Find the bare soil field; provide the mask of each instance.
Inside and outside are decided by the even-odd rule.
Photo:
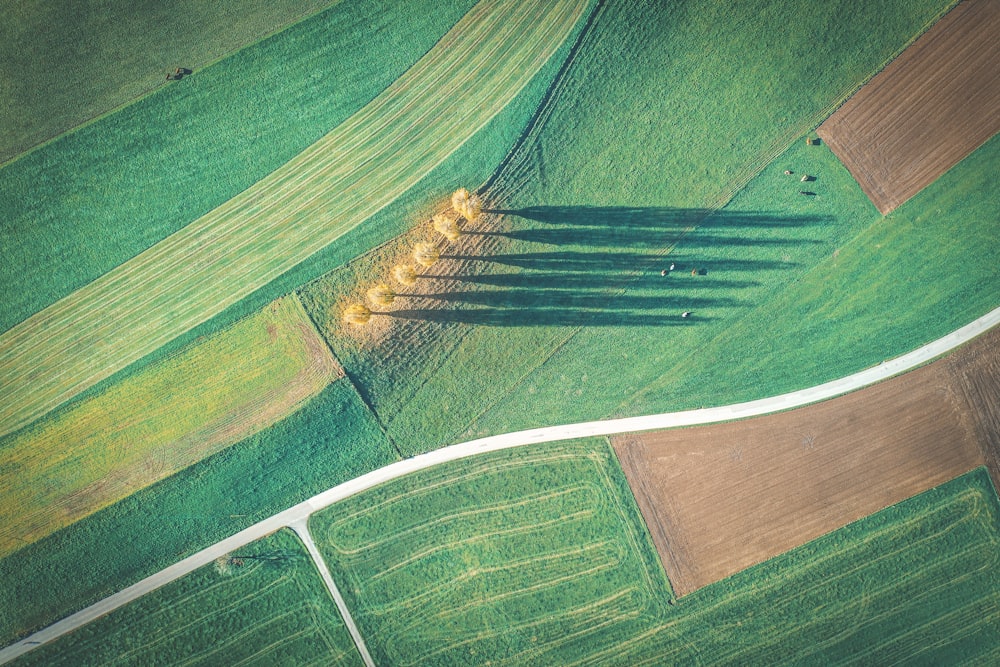
[[[784,413],[724,424],[621,436],[611,439],[676,594],[684,595],[949,480],[989,461],[994,482],[1000,479],[998,463],[1000,448],[1000,331],[993,331],[941,360],[900,377],[836,399]]]
[[[816,130],[846,166],[881,213],[886,214],[908,200],[1000,130],[1000,39],[1000,4],[994,0],[964,0],[860,90]]]

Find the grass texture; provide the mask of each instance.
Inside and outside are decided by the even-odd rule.
[[[231,665],[359,665],[363,664],[328,592],[301,542],[288,530],[283,530],[254,542],[213,564],[204,567],[13,661],[14,665]],[[234,557],[242,558],[242,566],[232,563]]]
[[[102,393],[0,443],[0,558],[241,440],[289,415],[343,374],[294,295],[176,355],[151,366]]]
[[[377,662],[388,664],[634,665],[673,664],[882,664],[886,662],[986,660],[1000,651],[999,571],[1000,503],[984,467],[782,555],[671,602],[670,592],[613,456],[604,441],[590,440],[507,451],[444,465],[376,488],[315,515],[311,529]]]
[[[342,378],[325,389],[305,407],[274,425],[53,534],[0,559],[0,643],[5,644],[49,624],[257,522],[333,486],[398,460],[397,455],[347,379]]]
[[[4,331],[118,266],[247,189],[290,160],[372,100],[426,53],[475,4],[473,0],[395,3],[361,0],[336,3],[333,7],[238,52],[36,150],[0,170],[0,284],[9,289],[0,309],[0,331]],[[55,14],[76,13],[72,26],[86,25],[85,17],[111,21],[110,34],[87,34],[86,39],[96,42],[107,39],[124,53],[129,42],[116,39],[117,32],[130,24],[123,12],[151,21],[161,13],[193,2],[177,0],[154,4],[113,1],[62,5],[23,3],[12,9],[20,17],[0,27],[0,32],[20,20],[43,23],[54,39],[71,26],[45,23]],[[185,22],[210,15],[202,27],[222,35],[218,22],[240,26],[243,20],[223,11],[234,3],[203,4],[174,20]],[[239,4],[240,15],[265,7],[257,0]],[[45,59],[34,47],[18,57]],[[86,85],[73,84],[74,94],[87,96]],[[288,3],[281,1],[266,12],[287,10]],[[173,34],[170,44],[180,46],[185,37]],[[37,86],[35,94],[50,94],[49,86]],[[89,76],[103,76],[108,67],[100,67]],[[15,42],[0,42],[0,49],[15,48]],[[25,28],[24,40],[39,31]],[[100,50],[75,57],[99,57]],[[53,52],[63,67],[70,61]],[[0,76],[20,75],[8,68]],[[305,11],[313,2],[296,4]],[[77,106],[62,113],[77,113]]]
[[[251,188],[123,265],[0,335],[1,389],[8,399],[0,410],[0,434],[16,429],[215,315],[298,264],[407,191],[460,146],[511,101],[566,38],[582,14],[588,2],[567,0],[546,7],[545,21],[538,21],[536,4],[482,4],[465,16],[434,49],[370,104],[283,167]]]
[[[165,74],[179,66],[197,69],[328,6],[332,0],[231,2],[207,4],[189,0],[171,0],[158,3],[101,2],[89,1],[66,5],[37,2],[13,3],[6,8],[4,21],[0,28],[0,60],[7,65],[0,74],[0,164],[45,141],[165,85]]]
[[[777,664],[992,664],[1000,654],[1000,623],[998,562],[1000,531],[1000,507],[986,468],[980,468],[950,482],[683,598],[653,635],[610,647],[604,656],[610,664],[648,665],[697,662],[716,665]]]
[[[449,283],[419,286],[438,304],[404,315],[426,325],[385,347],[365,347],[337,334],[332,314],[313,293],[343,294],[380,271],[381,258],[372,254],[304,289],[304,302],[395,441],[409,454],[476,436],[550,424],[667,411],[750,399],[811,385],[907,351],[995,307],[995,243],[980,243],[996,213],[990,144],[957,168],[908,211],[917,216],[933,210],[935,221],[918,235],[897,234],[898,251],[884,257],[861,255],[849,269],[820,274],[816,270],[882,220],[848,173],[825,146],[807,146],[798,135],[769,157],[774,142],[803,127],[802,119],[783,125],[769,115],[808,105],[812,124],[839,98],[831,92],[857,85],[920,32],[947,5],[933,2],[890,13],[888,5],[866,6],[856,21],[836,26],[841,37],[808,44],[814,28],[785,25],[785,7],[763,2],[748,11],[741,37],[726,23],[662,8],[655,21],[679,20],[660,41],[641,39],[640,9],[627,3],[605,5],[527,139],[504,165],[487,192],[506,213],[496,229],[502,243],[483,250],[445,252],[446,266],[464,265]],[[757,137],[740,168],[741,151],[719,145],[709,125],[676,116],[675,96],[692,104],[703,93],[690,72],[726,66],[688,43],[695,38],[713,44],[739,38],[744,61],[773,64],[767,87],[762,64],[726,80],[726,95],[746,102],[736,123],[756,123],[740,137]],[[809,283],[818,294],[835,279],[843,291],[822,292],[845,307],[862,295],[870,301],[863,315],[823,321],[827,337],[816,355],[782,329],[821,325],[818,318],[787,316],[788,293]],[[617,129],[654,127],[662,138],[605,137],[596,129],[608,114],[590,113],[600,95],[623,96],[626,90],[649,117]],[[933,301],[917,302],[909,281],[936,245],[948,246],[949,261],[969,268],[939,284],[943,288]],[[683,136],[684,156],[693,141],[706,167],[732,170],[715,175],[679,163],[671,137]],[[604,43],[644,45],[624,52],[633,68],[603,64]],[[607,169],[577,169],[562,175],[562,161],[606,154]],[[809,50],[808,57],[774,60],[772,31],[793,41],[781,48]],[[753,171],[760,171],[723,210],[709,206]],[[648,70],[675,41],[689,51],[673,50],[662,74]],[[849,347],[861,330],[880,346]],[[870,37],[869,29],[882,35],[856,53],[847,46]],[[634,193],[620,189],[633,176],[645,185]],[[762,104],[754,100],[764,94],[789,96]],[[667,278],[659,274],[673,262],[679,268]],[[878,309],[898,315],[869,318]],[[782,354],[808,363],[786,364]],[[961,197],[946,194],[959,182]],[[761,168],[749,156],[770,161]],[[950,316],[938,317],[945,302]],[[592,182],[584,192],[584,171]],[[755,350],[768,351],[759,363]]]
[[[311,529],[377,664],[398,665],[565,663],[569,658],[586,656],[642,627],[669,589],[662,571],[653,559],[649,540],[610,447],[600,440],[491,454],[426,470],[365,493],[319,513],[310,520]]]

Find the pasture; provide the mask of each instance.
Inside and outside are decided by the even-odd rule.
[[[993,75],[1000,67],[1000,49],[995,36],[1000,27],[1000,6],[989,0],[967,0],[961,3],[831,116],[816,131],[848,167],[861,186],[883,214],[895,209],[1000,131],[1000,79]]]
[[[378,664],[473,664],[648,665],[668,663],[749,664],[761,663],[804,664],[851,659],[879,663],[929,657],[933,661],[996,657],[1000,612],[993,602],[1000,591],[997,542],[1000,503],[983,467],[671,602],[669,586],[651,557],[649,541],[605,442],[588,440],[485,455],[408,476],[328,508],[313,517],[310,527]]]
[[[267,427],[294,411],[344,374],[294,296],[278,300],[264,310],[167,359],[161,361],[101,393],[0,443],[0,558],[187,467]]]
[[[670,594],[667,582],[657,563],[627,486],[605,441],[594,440],[564,443],[486,455],[438,466],[371,490],[315,514],[309,527],[343,594],[377,664],[571,664],[647,629]]]
[[[985,469],[981,468],[773,559],[682,598],[658,628],[642,638],[612,645],[591,664],[651,665],[693,663],[719,665],[774,664],[886,664],[893,663],[960,664],[992,664],[1000,657],[1000,610],[995,603],[1000,595],[998,535],[1000,528],[1000,504]]]
[[[18,428],[202,323],[289,270],[406,192],[505,107],[563,42],[582,15],[588,2],[566,0],[546,7],[545,21],[538,21],[535,3],[483,5],[467,14],[432,50],[367,106],[303,152],[247,190],[131,260],[0,335],[0,389],[8,399],[0,409],[0,434]]]
[[[424,451],[428,440],[442,443],[561,421],[566,422],[727,402],[733,394],[768,395],[780,385],[761,373],[741,384],[729,383],[729,370],[699,352],[719,335],[735,338],[739,344],[726,349],[727,364],[748,363],[740,345],[757,344],[757,332],[743,323],[880,217],[850,175],[825,146],[805,147],[799,136],[843,98],[834,92],[858,86],[947,7],[932,3],[890,13],[886,6],[866,6],[856,21],[822,26],[840,36],[819,38],[787,17],[795,8],[764,2],[744,10],[755,15],[753,30],[741,30],[705,11],[696,15],[673,8],[645,9],[630,3],[603,5],[531,129],[485,190],[487,206],[504,214],[494,226],[445,250],[431,277],[410,291],[437,303],[408,299],[399,306],[402,322],[398,339],[367,348],[329,326],[339,312],[335,302],[322,299],[384,280],[386,247],[302,290],[305,303],[368,401],[404,451]],[[825,356],[808,365],[785,390],[809,385],[831,359]],[[721,212],[710,207],[759,171],[748,187]],[[954,224],[977,225],[960,211],[945,211],[939,234]],[[753,146],[721,146],[717,127],[743,128],[720,136],[754,140]],[[847,372],[871,363],[868,356],[834,360]],[[801,197],[799,176],[811,173],[816,196]],[[705,99],[707,82],[725,81],[725,95]],[[994,272],[982,265],[965,278],[989,283]],[[682,268],[665,280],[659,272],[673,262]],[[739,61],[731,77],[709,74]],[[699,47],[707,43],[728,45],[719,55]],[[980,303],[966,307],[968,320],[984,312]],[[705,123],[690,122],[692,108],[704,111]],[[915,331],[920,340],[936,321],[929,320]],[[714,376],[700,375],[697,364],[713,365]],[[809,54],[775,60],[776,51]],[[988,207],[988,191],[971,199]],[[617,100],[616,114],[609,113],[607,99]],[[643,32],[663,28],[657,40]],[[613,47],[621,59],[603,57]],[[797,176],[783,176],[788,162]],[[861,51],[843,46],[864,41]],[[700,153],[698,168],[686,161]],[[607,168],[584,167],[588,159]],[[727,61],[730,48],[742,55]]]
[[[329,5],[331,0],[238,2],[208,5],[193,0],[170,0],[150,5],[137,5],[121,1],[67,5],[35,3],[12,3],[5,8],[5,20],[0,26],[0,62],[5,63],[0,79],[0,165],[5,163],[35,146],[164,86],[166,73],[181,65],[198,69],[234,51],[239,50]]]
[[[306,406],[269,427],[40,540],[0,559],[0,643],[6,644],[82,608],[244,528],[332,486],[398,460],[397,454],[346,378],[341,378],[319,393]]]
[[[248,545],[73,632],[21,656],[13,665],[214,665],[362,665],[361,660],[335,606],[304,547],[290,531],[283,530]]]
[[[433,11],[423,11],[419,2],[395,3],[360,0],[341,3],[228,57],[30,153],[0,170],[0,250],[6,261],[0,264],[0,284],[22,286],[9,292],[0,307],[0,331],[4,331],[130,259],[245,190],[303,151],[376,97],[430,49],[475,3],[471,0],[433,1]],[[216,13],[206,29],[220,21],[237,25],[242,21],[217,12],[224,6],[216,3],[182,19]],[[22,38],[40,44],[68,26],[44,24],[45,34],[29,33]],[[239,3],[241,13],[251,16],[259,0]],[[82,15],[99,9],[74,5],[79,28]],[[156,11],[166,11],[184,0],[156,3]],[[75,95],[86,95],[85,86],[73,85]],[[41,68],[47,63],[39,56],[31,66]],[[287,2],[265,3],[278,11]],[[65,78],[65,67],[48,76]],[[155,11],[144,5],[136,13]],[[295,3],[304,10],[311,3]]]
[[[724,424],[615,436],[612,442],[675,591],[681,596],[950,480],[985,463],[978,406],[966,400],[963,384],[994,386],[998,380],[1000,332],[994,332],[932,364],[868,388],[831,400],[786,412]]]

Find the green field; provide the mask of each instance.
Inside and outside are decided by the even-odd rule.
[[[0,409],[0,434],[13,431],[223,311],[311,256],[400,196],[457,149],[513,99],[567,37],[586,8],[586,0],[568,0],[546,7],[546,20],[539,22],[535,4],[484,6],[467,14],[430,52],[370,104],[265,179],[133,259],[0,335],[0,389],[8,398]]]
[[[986,662],[1000,654],[999,503],[984,467],[672,603],[670,592],[617,464],[605,442],[594,440],[514,450],[451,463],[395,481],[327,509],[313,517],[311,529],[378,664],[780,664],[923,662],[939,664],[971,659]]]
[[[878,288],[866,293],[869,284],[840,284],[900,317],[886,327],[881,348],[845,349],[858,321],[843,317],[828,329],[828,351],[799,366],[782,367],[780,353],[810,354],[780,328],[810,321],[787,317],[774,308],[843,246],[881,224],[881,217],[826,146],[805,146],[801,134],[821,120],[837,102],[919,34],[949,3],[879,3],[851,9],[852,22],[833,21],[839,10],[824,5],[823,16],[804,24],[791,18],[801,7],[763,1],[740,6],[741,16],[724,21],[714,6],[649,8],[626,2],[604,5],[533,127],[487,188],[488,203],[509,212],[498,224],[499,241],[487,250],[445,251],[446,263],[472,262],[459,277],[436,290],[437,307],[408,313],[399,339],[377,347],[360,345],[338,330],[336,298],[384,278],[384,248],[302,289],[303,301],[399,447],[410,454],[480,435],[544,425],[728,403],[810,385],[830,378],[829,361],[842,375],[908,350],[980,315],[995,305],[999,277],[979,234],[996,215],[991,143],[961,166],[935,191],[945,198],[952,183],[969,179],[953,206],[935,205],[934,237],[900,237],[897,255],[914,259],[910,264],[880,263]],[[970,263],[960,282],[979,286],[972,299],[964,300],[965,289],[950,278],[939,282],[940,298],[920,304],[888,297],[887,285],[905,292],[911,264],[925,261],[932,238],[954,257],[964,252],[985,259]],[[782,345],[766,362],[778,366],[772,374],[746,350]],[[936,317],[939,300],[958,293],[947,322]],[[805,172],[817,177],[807,185],[816,196],[799,196]],[[721,211],[711,208],[739,188],[740,194]],[[667,280],[659,272],[672,261],[681,268]],[[699,44],[726,44],[706,54]],[[623,60],[606,57],[612,48]]]
[[[346,378],[334,382],[303,408],[261,432],[34,543],[0,559],[0,645],[30,633],[162,569],[187,556],[326,489],[399,459],[396,453]]]
[[[299,408],[343,374],[297,300],[291,296],[180,353],[151,366],[105,391],[0,443],[0,557],[37,540],[264,429]]]
[[[290,531],[284,530],[250,544],[217,561],[159,589],[14,661],[13,665],[219,665],[359,665],[363,664],[330,596],[302,544]]]
[[[669,586],[655,558],[642,522],[611,449],[602,441],[584,441],[486,455],[416,473],[338,504],[313,516],[309,527],[352,612],[376,664],[395,665],[513,663],[567,664],[641,632],[656,616],[657,607],[669,596]]]
[[[69,5],[35,2],[12,3],[5,8],[5,19],[0,25],[0,61],[6,64],[0,75],[0,165],[34,146],[166,84],[165,74],[179,66],[196,69],[257,41],[281,28],[329,5],[332,1],[257,0],[208,4],[192,0],[173,0],[148,4],[120,2],[80,2]]]
[[[559,0],[545,23],[523,2],[401,4],[363,0],[335,6],[0,168],[0,333],[0,476],[22,435],[9,433],[62,403],[37,429],[55,428],[77,447],[79,416],[99,439],[114,435],[86,415],[104,395],[141,407],[159,402],[130,390],[199,336],[217,332],[323,272],[340,267],[297,292],[349,373],[277,424],[0,559],[0,645],[40,628],[310,495],[406,456],[472,437],[535,426],[731,403],[817,384],[910,350],[1000,305],[997,261],[1000,142],[996,137],[915,198],[883,219],[827,148],[801,141],[833,108],[954,3],[950,0],[719,3]],[[389,662],[586,664],[733,663],[791,661],[995,660],[997,499],[983,470],[670,604],[669,589],[610,448],[588,441],[493,455],[425,472],[364,494],[316,517],[314,530],[378,660]],[[384,278],[385,262],[421,232],[390,238],[418,223],[451,188],[486,181],[488,203],[507,212],[489,237],[465,237],[432,272],[465,262],[462,275],[435,286],[432,308],[403,306],[394,323],[406,334],[369,348],[338,329],[342,299]],[[240,411],[231,398],[202,387],[212,408]],[[522,69],[487,45],[507,45],[525,57]],[[186,371],[163,378],[183,401]],[[42,498],[66,491],[19,480]],[[248,338],[243,362],[263,352]],[[166,443],[173,435],[162,425],[150,427]]]
[[[650,638],[607,648],[607,662],[631,665],[698,664],[994,664],[1000,655],[1000,574],[999,568],[1000,505],[986,469],[980,468],[942,486],[873,515],[776,558],[684,597]]]
[[[473,0],[394,3],[359,0],[337,3],[328,10],[242,50],[85,127],[48,144],[0,170],[0,285],[17,285],[0,304],[0,331],[4,331],[133,257],[260,181],[361,109],[425,54],[475,4]],[[109,0],[98,7],[88,1],[68,7],[21,2],[16,8],[33,27],[20,37],[38,45],[81,26],[87,16],[106,18],[105,11],[133,12],[147,18],[190,1],[181,0],[111,9],[122,0]],[[290,3],[239,2],[241,19],[220,11],[232,3],[199,4],[199,11],[186,14],[181,21],[212,15],[202,26],[220,35],[219,22],[236,28],[257,9],[278,13]],[[32,57],[32,68],[55,67],[34,49],[2,62]],[[44,13],[75,13],[73,25],[48,25]],[[108,39],[124,52],[114,35],[87,35],[94,40]],[[0,49],[15,48],[17,41],[0,41]],[[182,47],[183,37],[173,36],[170,47]],[[67,64],[61,53],[52,53],[50,59]],[[50,94],[51,88],[39,86],[33,94]],[[303,12],[316,2],[295,3]],[[128,21],[115,22],[113,32],[126,27]],[[74,84],[74,95],[88,95]],[[66,77],[62,72],[51,72],[48,77]],[[100,56],[100,50],[78,56]],[[5,21],[0,32],[14,24]],[[0,94],[0,106],[9,99]]]

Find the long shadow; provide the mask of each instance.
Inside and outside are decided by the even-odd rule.
[[[484,212],[515,216],[537,222],[570,226],[626,226],[637,229],[685,228],[696,225],[700,227],[805,227],[832,221],[833,217],[824,215],[792,216],[761,212],[748,212],[691,208],[661,207],[602,207],[580,206],[537,206],[517,209],[491,209]]]
[[[599,274],[610,272],[618,272],[644,266],[654,261],[664,262],[663,258],[646,253],[622,253],[567,251],[487,255],[442,254],[440,259],[461,260],[510,266],[542,271],[581,271]],[[762,260],[696,260],[677,257],[676,262],[678,270],[689,270],[695,266],[706,269],[709,273],[726,269],[744,271],[784,269],[795,268],[797,264],[790,261]]]
[[[598,313],[581,309],[551,308],[542,309],[504,308],[482,308],[478,309],[402,309],[383,314],[394,318],[420,320],[442,323],[460,323],[504,327],[565,326],[689,326],[711,319],[693,314],[685,318],[680,314],[659,315],[606,309]]]
[[[599,310],[651,310],[665,308],[680,308],[733,307],[739,305],[739,300],[729,297],[693,297],[682,294],[667,294],[652,296],[621,295],[615,296],[604,293],[546,289],[537,287],[482,291],[456,291],[427,294],[412,294],[398,295],[398,299],[415,298],[425,298],[443,302],[469,304],[497,308],[533,308],[544,309],[553,308]]]
[[[464,275],[424,274],[417,277],[423,279],[449,280],[453,282],[513,288],[546,285],[548,289],[598,289],[607,287],[608,281],[606,274],[595,274],[588,272],[537,271],[529,273],[477,274]],[[736,280],[708,277],[702,277],[697,280],[679,280],[674,276],[669,276],[671,281],[668,286],[671,291],[704,288],[729,289],[744,289],[761,285],[760,281],[748,280]]]
[[[497,236],[519,241],[551,245],[578,245],[583,241],[589,246],[597,248],[606,248],[626,246],[633,248],[661,248],[668,239],[663,236],[671,233],[663,229],[646,230],[640,236],[635,229],[610,228],[612,229],[590,228],[583,232],[575,229],[576,234],[569,234],[563,229],[533,229],[504,232],[469,232],[470,235]],[[689,247],[708,247],[728,245],[745,247],[763,245],[799,245],[820,242],[815,240],[805,239],[771,238],[751,238],[702,232],[685,243]],[[679,229],[672,235],[675,239]]]
[[[706,322],[723,310],[737,308],[749,302],[738,293],[761,286],[761,280],[726,273],[771,273],[797,267],[782,250],[821,242],[809,237],[808,228],[829,222],[826,216],[800,216],[660,207],[599,207],[539,206],[519,209],[493,211],[507,216],[503,230],[468,234],[498,239],[480,247],[498,250],[442,253],[440,260],[465,263],[457,272],[439,271],[422,275],[412,294],[400,294],[394,311],[379,314],[402,319],[498,326],[689,326]],[[770,249],[774,258],[745,257],[748,248]],[[446,281],[446,289],[427,289]]]

